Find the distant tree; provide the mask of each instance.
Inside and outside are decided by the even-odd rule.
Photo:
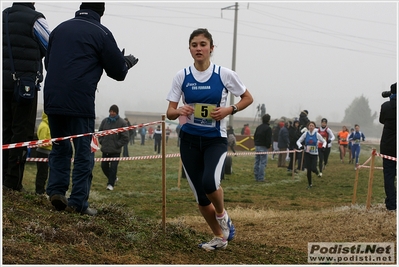
[[[362,94],[362,96],[355,98],[352,102],[345,110],[345,115],[343,120],[341,121],[344,123],[349,123],[353,126],[355,124],[359,124],[363,129],[366,128],[371,129],[374,125],[374,121],[377,117],[377,112],[372,113],[372,112],[369,106],[369,102],[367,98],[365,98]]]

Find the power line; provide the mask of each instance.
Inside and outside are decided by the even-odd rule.
[[[342,33],[324,28],[316,26],[306,23],[290,19],[285,18],[285,17],[272,14],[267,12],[256,10],[254,11],[262,15],[271,17],[284,22],[300,27],[312,32],[326,35],[351,42],[378,49],[383,50],[394,53],[392,50],[385,49],[380,47],[378,47],[363,43],[352,40],[347,40],[349,39],[338,36],[343,34]],[[308,27],[309,26],[315,28],[326,30],[329,32],[321,31],[317,31],[313,29]],[[357,36],[349,36],[353,38],[357,38]],[[290,36],[293,38],[297,38],[298,37],[294,37]],[[275,34],[279,34],[281,33],[277,33]],[[306,25],[304,26],[301,25]]]
[[[317,12],[310,11],[297,9],[284,7],[280,7],[272,5],[264,4],[260,4],[258,5],[265,6],[281,9],[292,10],[302,12],[309,13],[326,16],[336,17],[345,19],[356,20],[365,22],[369,22],[373,23],[390,25],[393,26],[397,26],[396,24],[384,22],[369,20],[351,17],[347,17],[343,16],[330,14]],[[394,4],[393,1],[392,3]],[[257,4],[259,3],[254,3]]]
[[[135,4],[131,5],[128,6],[156,9],[167,12],[172,12],[183,13],[190,16],[179,17],[175,16],[168,17],[164,16],[144,16],[115,14],[106,12],[106,15],[119,18],[158,24],[167,25],[175,27],[188,28],[192,29],[192,26],[188,25],[177,24],[172,22],[158,21],[155,19],[163,19],[168,18],[189,20],[204,19],[211,19],[220,20],[221,18],[217,16],[204,15],[203,13],[198,13],[176,10],[173,9],[182,9],[188,7],[172,7],[140,5]],[[255,35],[250,35],[242,33],[238,33],[239,36],[268,40],[314,46],[344,50],[386,57],[396,56],[396,54],[390,50],[361,43],[360,44],[386,51],[391,53],[381,53],[343,47],[320,43],[302,38],[292,36],[279,32],[275,32],[262,28],[256,27],[250,25],[268,25],[257,22],[245,21],[240,21],[238,23],[246,26],[296,39],[301,41],[292,41]],[[395,45],[395,42],[386,40],[381,40],[370,38],[351,35],[326,29],[312,25],[309,26],[321,29],[328,31],[318,31],[302,25],[300,24],[308,25],[310,24],[284,18],[261,10],[251,8],[251,11],[264,16],[274,17],[274,18],[294,25],[301,28],[290,28],[299,31],[308,31],[321,34],[329,35],[336,38],[345,39],[339,36],[346,36],[350,38],[355,38],[363,40],[367,40],[377,42],[389,42]],[[41,3],[49,7],[53,7],[62,9],[62,11],[51,10],[50,12],[59,13],[66,13],[65,6],[53,5],[45,3]],[[213,28],[212,31],[230,35],[233,33],[226,31],[224,31]],[[291,8],[282,8],[305,12],[314,13],[322,15],[330,15],[321,13],[293,9]],[[200,8],[195,7],[195,9],[217,10],[215,8]],[[290,27],[276,26],[272,27],[288,28]],[[70,8],[66,9],[76,11],[76,9]],[[352,42],[359,43],[352,40],[346,40]],[[265,5],[259,4],[263,6],[271,6],[269,5]],[[371,23],[375,21],[367,21]],[[336,16],[346,18],[348,17]],[[194,14],[197,17],[193,17]]]

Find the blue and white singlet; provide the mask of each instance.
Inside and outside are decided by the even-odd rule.
[[[225,107],[227,102],[227,97],[229,92],[233,93],[236,97],[245,93],[246,88],[239,79],[236,73],[229,69],[211,63],[208,69],[202,72],[195,69],[194,64],[178,72],[173,81],[172,87],[166,100],[174,102],[179,102],[181,97],[184,104],[191,105],[195,110],[193,114],[187,118],[187,122],[182,126],[181,130],[190,134],[206,137],[227,137],[226,128],[226,120],[217,121],[213,120],[210,116],[211,111],[217,107]]]

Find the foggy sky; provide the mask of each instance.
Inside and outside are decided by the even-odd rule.
[[[386,100],[381,97],[381,92],[389,89],[390,85],[397,81],[398,69],[398,3],[370,2],[354,3],[325,2],[305,3],[239,2],[237,35],[236,66],[235,70],[254,98],[254,104],[235,116],[254,118],[258,104],[266,104],[266,110],[273,118],[298,116],[301,109],[309,110],[309,118],[313,121],[318,115],[336,122],[343,120],[345,110],[355,98],[364,95],[369,101],[371,110],[379,112],[381,104]],[[233,47],[234,11],[232,6],[236,2],[190,3],[131,2],[106,2],[106,9],[101,21],[113,34],[119,47],[139,58],[139,63],[131,69],[124,82],[117,82],[103,74],[96,96],[96,114],[100,117],[108,116],[108,109],[113,104],[118,104],[122,117],[125,111],[141,111],[165,113],[168,104],[166,100],[174,75],[180,70],[193,62],[188,49],[188,38],[192,31],[201,27],[207,28],[213,35],[215,47],[211,61],[232,69]],[[44,13],[52,30],[60,23],[73,17],[81,2],[46,2],[36,1],[36,10]],[[2,2],[2,10],[12,2]],[[39,104],[44,102],[40,93]]]

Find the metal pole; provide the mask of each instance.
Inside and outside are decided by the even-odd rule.
[[[237,27],[238,9],[238,2],[236,2],[234,6],[234,11],[235,9],[234,27],[233,42],[232,63],[232,70],[235,71],[236,63],[236,52],[237,34]],[[234,120],[233,115],[229,115],[229,125],[233,125]],[[230,105],[234,105],[234,96],[231,92],[230,95]],[[227,9],[229,9],[233,6],[228,6],[230,7],[222,8],[222,10]]]
[[[236,53],[237,35],[237,27],[238,9],[238,2],[236,2],[235,5],[235,11],[234,26],[233,43],[232,62],[232,70],[235,71],[236,67]],[[231,114],[229,117],[229,125],[233,126],[234,118],[233,114],[232,116]],[[234,96],[230,91],[230,105],[234,105]]]

